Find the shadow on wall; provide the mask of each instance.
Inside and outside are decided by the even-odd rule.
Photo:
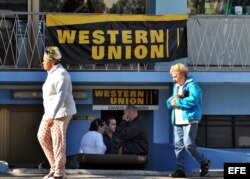
[[[224,170],[224,163],[250,163],[250,149],[219,149],[203,148],[199,147],[198,149],[210,160],[211,160],[211,169],[222,170]],[[151,170],[160,171],[175,171],[176,169],[176,160],[174,152],[174,148],[173,145],[167,144],[153,144],[153,146],[151,152],[149,156],[149,162],[147,168],[147,169]],[[195,172],[199,171],[200,167],[200,166],[193,158],[188,155],[187,154],[185,159],[186,161],[186,171],[189,172]]]
[[[211,160],[211,169],[222,170],[224,170],[224,163],[250,163],[250,149],[219,149],[203,148],[199,148],[200,151],[210,160]],[[189,161],[188,163],[187,170],[190,171],[198,171],[200,166],[190,157],[189,156],[185,159]]]
[[[66,155],[68,156],[78,154],[79,152],[80,145],[82,137],[85,133],[89,131],[89,127],[91,120],[72,120],[69,124],[67,131],[67,142]]]
[[[175,164],[176,160],[175,158],[174,149],[172,145],[166,144],[154,144],[153,143],[152,148],[150,151],[149,157],[149,161],[147,167],[145,168],[149,170],[160,171],[174,171],[176,168]]]

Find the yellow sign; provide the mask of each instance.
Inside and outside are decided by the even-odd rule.
[[[147,90],[127,89],[95,89],[97,90],[93,90],[93,109],[96,110],[124,110],[127,105],[133,105],[137,106],[140,110],[153,110],[158,109],[158,90]]]
[[[100,15],[78,15],[74,14],[62,15],[48,14],[46,17],[46,28],[47,32],[46,43],[49,45],[55,45],[60,47],[63,58],[62,63],[67,64],[106,63],[130,63],[153,62],[165,62],[187,57],[186,29],[187,15],[170,15],[172,14],[155,16],[149,15],[112,15],[108,14]]]

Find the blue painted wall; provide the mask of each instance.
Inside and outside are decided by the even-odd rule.
[[[156,13],[157,15],[166,14],[186,14],[187,12],[187,0],[156,0]]]
[[[250,149],[239,149],[241,150],[234,149],[230,150],[222,149],[200,148],[199,149],[200,151],[205,154],[207,158],[208,158],[212,161],[211,164],[211,169],[218,169],[223,170],[224,168],[224,163],[239,163],[237,162],[244,163],[250,163]],[[186,159],[186,163],[188,163],[187,167],[187,171],[199,171],[199,165],[194,159],[189,156],[187,156]]]
[[[12,90],[6,89],[0,89],[0,104],[42,104],[42,100],[41,99],[31,100],[17,99],[13,99],[12,94]]]
[[[199,149],[208,159],[212,161],[211,164],[211,169],[214,170],[223,170],[224,168],[224,163],[233,163],[237,162],[248,163],[250,162],[250,149],[231,149],[225,150],[227,149],[218,149],[206,148],[198,147],[198,151]],[[159,154],[154,156],[154,157],[157,162],[154,166],[153,164],[150,169],[152,170],[161,171],[175,171],[176,169],[176,163],[175,165],[176,160],[174,152],[174,148],[173,145],[169,144],[155,144],[153,148],[153,153],[157,154]],[[200,166],[191,156],[187,155],[186,155],[185,159],[185,163],[186,171],[189,172],[199,172]]]
[[[157,71],[155,72],[149,71],[151,72],[135,72],[137,71],[121,72],[118,71],[114,72],[108,71],[103,72],[98,72],[94,71],[90,72],[83,71],[85,72],[76,72],[71,71],[70,74],[73,83],[88,85],[89,83],[94,84],[92,83],[104,84],[106,85],[110,83],[123,83],[128,85],[128,83],[132,83],[138,85],[141,83],[145,84],[146,83],[164,83],[168,81],[172,80],[168,72]],[[42,72],[30,72],[10,71],[0,71],[0,84],[18,84],[22,85],[26,84],[43,84],[46,78],[46,73]]]
[[[170,133],[169,111],[167,108],[166,103],[166,99],[168,98],[169,94],[169,90],[160,90],[159,95],[159,110],[155,111],[154,112],[153,120],[154,124],[153,131],[153,142],[156,143],[169,143]]]
[[[200,86],[202,87],[203,91],[203,114],[210,115],[208,114],[219,115],[248,115],[250,114],[249,105],[250,97],[249,93],[250,89],[250,83],[246,84],[234,83],[235,84],[229,83],[231,84],[223,83],[217,83],[212,84],[201,84]]]

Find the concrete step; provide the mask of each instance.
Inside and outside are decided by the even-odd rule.
[[[66,174],[69,175],[104,175],[127,176],[146,176],[144,177],[151,176],[156,176],[167,177],[172,172],[170,171],[159,171],[139,170],[104,170],[84,169],[66,169]],[[46,174],[48,173],[48,169],[40,169],[20,168],[14,168],[16,169],[11,169],[10,172],[11,174],[16,176],[26,174]],[[218,178],[223,177],[223,170],[210,170],[209,175],[211,177],[216,177],[214,178],[220,177]],[[187,177],[199,177],[199,173],[198,171],[196,172],[190,172],[186,173]]]

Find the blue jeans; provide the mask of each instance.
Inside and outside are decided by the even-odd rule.
[[[186,126],[174,126],[174,135],[175,141],[174,139],[175,145],[175,153],[177,161],[176,162],[177,169],[183,170],[184,172],[185,168],[185,165],[184,160],[185,150],[187,151],[189,155],[191,155],[195,160],[201,164],[201,165],[206,163],[207,161],[203,154],[198,151],[196,146],[195,141],[196,136],[198,127],[198,123],[192,123]]]

